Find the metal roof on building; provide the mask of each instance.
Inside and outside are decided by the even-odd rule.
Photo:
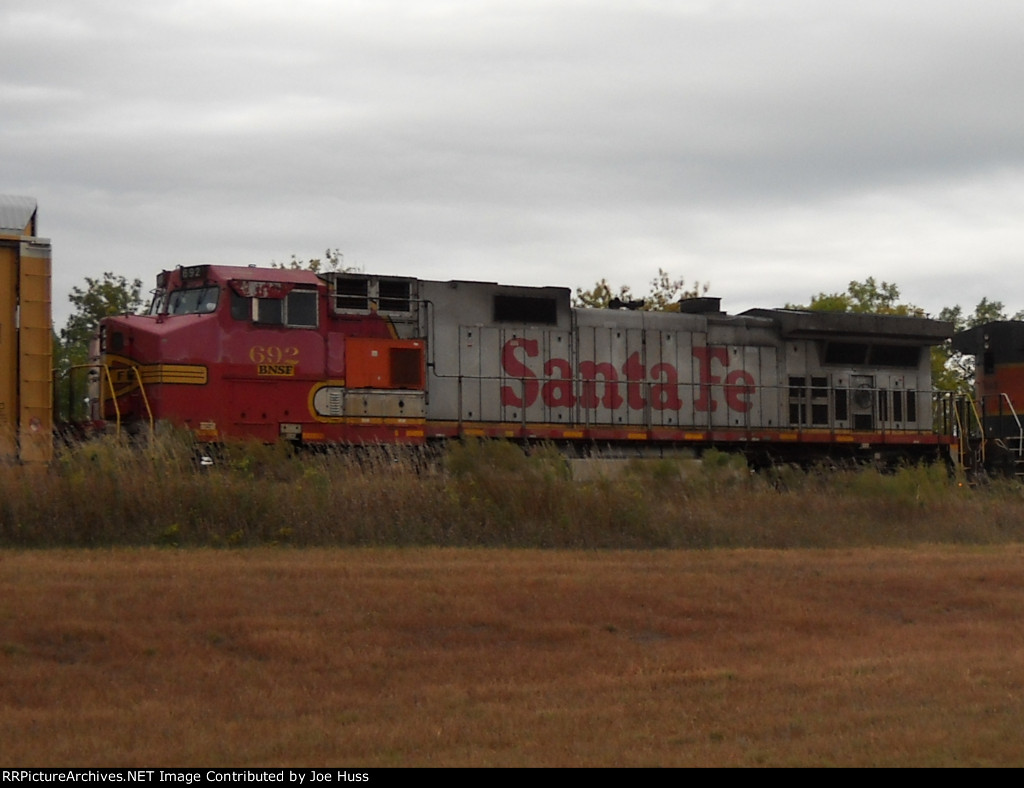
[[[37,201],[33,198],[29,197],[6,195],[0,195],[0,232],[20,235],[25,234],[33,220],[34,215],[37,209]]]

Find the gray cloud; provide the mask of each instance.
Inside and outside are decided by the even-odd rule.
[[[63,324],[69,287],[108,269],[151,282],[160,268],[203,261],[266,264],[340,247],[349,262],[374,271],[587,287],[600,277],[642,289],[660,268],[710,284],[730,310],[802,301],[871,275],[898,283],[905,298],[933,311],[958,302],[970,308],[984,295],[1024,308],[1024,288],[1014,276],[1024,203],[1023,106],[1017,99],[1024,6],[1009,2],[674,2],[591,0],[436,2],[232,2],[216,0],[124,4],[99,0],[39,0],[0,12],[0,143],[6,176],[0,191],[38,198],[42,229],[55,243],[55,322]]]

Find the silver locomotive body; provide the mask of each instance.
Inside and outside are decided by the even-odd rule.
[[[680,302],[680,311],[572,308],[568,289],[505,286],[492,283],[418,281],[419,303],[414,329],[427,343],[427,423],[442,431],[510,437],[682,443],[836,443],[865,445],[920,442],[934,428],[929,348],[950,336],[949,324],[923,318],[759,309],[732,316],[719,311],[717,299],[703,298]]]

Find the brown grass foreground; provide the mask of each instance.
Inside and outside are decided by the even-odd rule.
[[[408,548],[198,550],[122,549],[0,552],[0,746],[5,766],[817,766],[1018,766],[1024,764],[1024,546],[828,550],[595,551]]]

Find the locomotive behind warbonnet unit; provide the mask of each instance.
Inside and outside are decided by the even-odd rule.
[[[964,451],[971,454],[963,459],[966,466],[1010,476],[1024,477],[1024,425],[1021,414],[1024,403],[1024,321],[995,321],[968,329],[954,336],[952,346],[954,350],[974,358],[975,396],[961,405],[965,430]]]
[[[678,313],[572,307],[566,288],[512,286],[476,281],[428,281],[407,277],[202,265],[161,272],[149,314],[106,318],[101,327],[101,360],[108,370],[101,398],[102,418],[122,429],[136,429],[161,419],[187,428],[203,441],[249,438],[271,441],[419,444],[461,436],[554,441],[582,452],[717,447],[775,459],[806,459],[827,455],[894,458],[938,456],[950,443],[935,431],[928,348],[951,336],[951,324],[923,318],[760,309],[728,316],[711,297],[682,301]]]

